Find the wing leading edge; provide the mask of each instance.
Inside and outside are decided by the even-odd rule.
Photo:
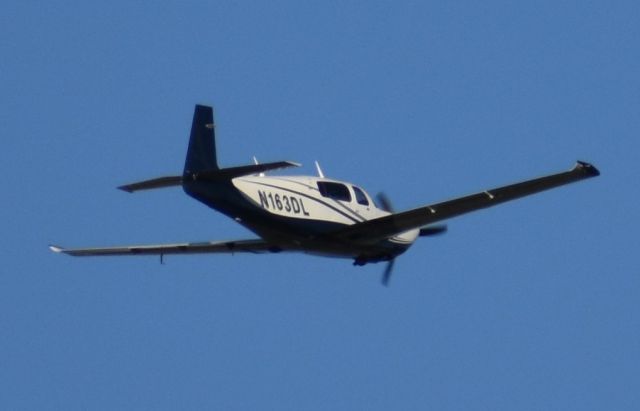
[[[414,228],[418,228],[470,212],[489,207],[536,193],[596,176],[600,174],[594,166],[586,162],[578,161],[574,168],[568,171],[484,191],[463,197],[398,213],[353,225],[336,233],[337,236],[355,241],[374,242]]]
[[[215,253],[234,253],[238,252],[247,253],[271,253],[283,251],[282,249],[260,239],[251,239],[247,240],[224,241],[214,242],[201,242],[147,245],[138,245],[94,248],[64,248],[57,246],[51,245],[50,248],[53,252],[62,253],[73,256],[111,256],[134,255],[157,255],[180,254]]]

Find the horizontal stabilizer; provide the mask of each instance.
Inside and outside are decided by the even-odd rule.
[[[118,189],[131,193],[136,191],[163,188],[174,186],[178,186],[182,185],[182,176],[165,176],[167,177],[162,177],[143,181],[125,185],[118,187]]]
[[[212,169],[194,173],[193,180],[217,181],[224,180],[229,180],[241,176],[257,174],[263,173],[270,170],[292,167],[299,167],[300,164],[289,161],[281,161],[279,162],[267,163],[219,169]],[[118,187],[118,189],[131,193],[138,191],[178,186],[182,185],[183,180],[183,176],[166,176],[133,183]]]
[[[279,162],[265,163],[252,165],[233,167],[217,170],[203,171],[196,174],[197,179],[210,180],[227,180],[242,176],[258,174],[271,170],[293,167],[300,167],[299,163],[288,161],[281,161]]]

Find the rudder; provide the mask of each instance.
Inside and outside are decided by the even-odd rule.
[[[194,113],[190,138],[184,169],[184,174],[189,175],[206,170],[217,170],[218,168],[215,141],[215,127],[213,117],[213,108],[209,106],[196,105]]]

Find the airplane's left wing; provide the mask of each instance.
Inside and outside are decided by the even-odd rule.
[[[61,253],[73,256],[111,256],[134,255],[157,255],[180,254],[215,253],[234,253],[238,252],[253,253],[265,253],[282,251],[282,249],[261,239],[251,239],[247,240],[224,241],[214,242],[200,242],[168,244],[148,245],[138,245],[94,248],[64,248],[52,245],[48,247],[54,252]]]
[[[596,176],[600,174],[596,167],[588,163],[579,161],[572,170],[484,191],[475,194],[398,213],[352,225],[334,234],[337,237],[345,238],[352,241],[373,242],[413,229],[418,228],[470,212],[499,204],[536,193]]]

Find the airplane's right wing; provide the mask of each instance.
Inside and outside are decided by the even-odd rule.
[[[417,228],[477,210],[489,207],[532,194],[600,175],[599,171],[591,164],[579,161],[574,168],[568,171],[493,189],[463,197],[398,213],[352,225],[336,233],[335,236],[354,241],[369,242],[375,242],[412,229]]]
[[[134,255],[157,255],[180,254],[213,253],[226,253],[230,254],[238,252],[253,253],[279,252],[283,250],[261,239],[250,239],[248,240],[222,241],[216,242],[201,242],[147,245],[137,245],[110,247],[88,248],[64,248],[52,245],[49,247],[53,252],[62,253],[73,256],[111,256]]]

